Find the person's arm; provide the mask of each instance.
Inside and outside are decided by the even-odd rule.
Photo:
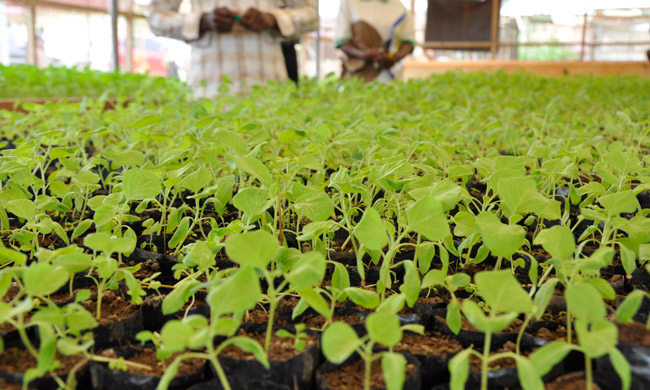
[[[368,60],[376,62],[381,58],[382,53],[378,50],[373,49],[369,50],[363,50],[354,45],[352,42],[348,41],[341,44],[338,48],[342,50],[349,58],[364,60]]]
[[[199,12],[195,12],[188,14],[182,14],[178,12],[182,0],[152,0],[149,7],[149,12],[147,16],[152,32],[157,35],[187,41],[197,40],[200,36],[200,22],[203,15]]]
[[[279,31],[281,35],[288,37],[299,35],[317,28],[318,20],[318,12],[317,5],[315,0],[285,1],[284,7],[272,9],[268,12],[264,12],[256,8],[249,8],[241,17],[241,24],[245,27],[253,31],[263,31],[269,29],[273,29]]]
[[[403,41],[400,46],[397,52],[391,53],[382,52],[380,56],[375,60],[381,67],[385,69],[389,69],[408,55],[412,53],[415,47],[409,42]]]

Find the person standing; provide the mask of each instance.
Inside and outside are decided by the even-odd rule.
[[[344,55],[343,66],[343,75],[349,77],[361,77],[366,81],[375,80],[385,82],[402,78],[403,65],[401,60],[413,51],[415,44],[415,32],[413,19],[411,14],[399,0],[341,0],[340,5],[335,36],[335,46],[343,51]]]
[[[317,0],[191,0],[191,12],[186,14],[179,12],[181,0],[152,0],[147,17],[152,30],[157,35],[183,40],[190,44],[192,50],[188,83],[194,88],[194,96],[212,98],[223,93],[247,93],[251,86],[269,81],[282,81],[288,77],[281,46],[283,40],[314,30],[318,23]],[[228,88],[223,83],[229,79]]]

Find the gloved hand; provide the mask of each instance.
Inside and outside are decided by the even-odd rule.
[[[268,29],[277,28],[277,21],[275,17],[271,13],[263,12],[255,8],[249,8],[241,17],[241,24],[245,27],[253,31],[262,31]]]

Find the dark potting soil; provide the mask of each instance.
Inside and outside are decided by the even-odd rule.
[[[134,374],[149,376],[160,377],[164,374],[166,367],[173,362],[176,357],[183,353],[174,353],[171,358],[163,360],[157,358],[156,351],[154,348],[145,348],[141,351],[126,360],[131,362],[141,364],[151,367],[151,370],[131,366],[127,366],[127,371]],[[177,376],[182,376],[195,373],[205,364],[205,360],[196,358],[183,359],[178,368]],[[119,357],[112,348],[102,352],[102,356],[118,359]]]
[[[616,323],[619,331],[619,341],[623,343],[633,345],[646,347],[650,347],[650,332],[646,329],[645,325],[638,322],[633,322],[628,324]]]
[[[16,282],[11,282],[10,286],[2,300],[8,302],[12,300],[21,291],[19,286],[18,286]]]
[[[545,387],[546,390],[571,390],[586,389],[586,385],[585,376],[584,372],[574,372],[569,374],[563,375],[546,384]],[[601,390],[601,388],[595,383],[593,383],[593,390]]]
[[[512,368],[516,368],[516,361],[512,358],[503,358],[489,362],[489,370],[494,370]],[[474,355],[470,355],[470,370],[476,372],[482,372],[482,360]],[[497,351],[490,353],[490,356],[500,353],[509,352],[516,353],[516,344],[508,341]],[[520,351],[520,355],[527,357],[532,353],[525,351]]]
[[[244,322],[250,322],[258,324],[263,324],[268,322],[269,318],[269,312],[262,310],[250,310],[244,318]],[[274,323],[280,324],[282,325],[286,324],[286,321],[280,320],[278,318],[278,313],[276,310],[276,314],[274,319]]]
[[[394,347],[395,350],[409,353],[413,355],[437,355],[446,356],[455,354],[463,349],[458,341],[450,337],[444,335],[438,332],[428,332],[422,335],[411,333],[405,333],[402,338],[401,342]]]
[[[0,379],[0,389],[7,390],[22,390],[22,386],[17,384],[12,384],[5,382],[5,380],[1,378]]]
[[[327,320],[323,316],[319,315],[310,315],[306,317],[301,321],[308,327],[315,329],[321,329]],[[363,318],[355,315],[339,315],[335,314],[332,318],[332,322],[337,321],[341,321],[346,323],[349,325],[354,325],[363,323]]]
[[[552,341],[566,341],[567,337],[567,328],[561,325],[555,330],[551,330],[545,327],[541,328],[533,335],[543,340]]]
[[[112,291],[105,291],[102,297],[101,316],[98,322],[102,325],[125,319],[138,310],[138,306]],[[97,300],[89,300],[81,303],[94,317],[96,317],[97,311]]]
[[[149,259],[142,262],[138,263],[134,261],[130,261],[126,264],[129,266],[134,266],[139,264],[141,265],[140,269],[133,275],[137,278],[146,278],[152,276],[155,272],[160,272],[160,264],[155,260]]]
[[[271,342],[268,359],[274,361],[286,361],[301,353],[303,351],[297,351],[294,346],[294,338],[280,338],[273,335],[271,338]],[[234,359],[239,359],[252,360],[256,358],[252,354],[243,351],[233,345],[229,345],[220,353],[225,356]],[[264,346],[265,342],[265,333],[259,333],[247,332],[242,329],[240,329],[236,335],[247,337],[257,341],[260,345]],[[318,339],[310,335],[305,339],[306,345],[305,350],[313,347],[318,344]]]
[[[27,350],[14,347],[4,350],[0,356],[0,371],[15,373],[25,373],[28,369],[37,367],[37,361]],[[61,362],[59,367],[53,372],[59,376],[68,373],[74,365],[78,363],[84,357],[76,356],[65,356],[57,354],[55,359]]]
[[[330,388],[340,390],[354,390],[363,389],[364,385],[365,367],[364,360],[360,359],[352,364],[344,366],[338,370],[323,374],[322,377],[325,382]],[[381,388],[385,386],[384,378],[381,367],[381,359],[377,359],[372,363],[370,383],[371,388]],[[406,374],[405,378],[409,378],[415,371],[417,367],[413,364],[407,364],[406,369]]]

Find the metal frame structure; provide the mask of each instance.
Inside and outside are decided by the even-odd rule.
[[[33,65],[37,64],[37,54],[35,25],[36,19],[36,7],[40,6],[44,7],[81,12],[87,12],[107,14],[111,16],[112,63],[113,71],[119,71],[118,48],[118,35],[117,26],[119,16],[124,17],[126,21],[126,42],[125,65],[124,70],[128,72],[132,72],[133,27],[133,21],[138,18],[146,18],[143,14],[133,12],[133,4],[132,0],[128,0],[128,11],[119,11],[117,0],[108,0],[108,9],[96,7],[70,4],[60,3],[55,1],[45,0],[11,0],[11,2],[25,5],[27,29],[28,31],[27,54],[27,63]]]
[[[134,31],[133,24],[136,19],[145,18],[144,14],[133,12],[133,0],[128,0],[127,10],[123,11],[118,9],[117,0],[108,0],[108,9],[97,7],[61,3],[53,0],[11,0],[12,3],[24,4],[25,8],[28,35],[27,52],[27,63],[32,64],[37,64],[37,54],[35,26],[37,7],[44,7],[81,12],[87,12],[107,14],[111,15],[112,61],[114,71],[119,69],[117,46],[118,48],[117,23],[119,17],[125,18],[126,24],[126,37],[125,41],[126,47],[124,71],[131,72],[133,67],[133,59],[132,55]],[[581,46],[581,52],[580,60],[585,61],[586,48],[602,46],[628,46],[645,45],[650,46],[650,40],[643,41],[587,42],[588,19],[585,13],[581,42],[509,42],[499,41],[498,33],[500,17],[499,8],[501,1],[496,0],[492,10],[492,21],[491,40],[482,42],[423,42],[422,47],[439,49],[464,47],[471,48],[482,47],[491,51],[494,56],[499,47],[570,46]],[[316,46],[316,71],[319,75],[321,55],[319,48],[322,38],[317,31],[315,38]],[[410,0],[411,6],[411,12],[415,13],[415,0]]]

